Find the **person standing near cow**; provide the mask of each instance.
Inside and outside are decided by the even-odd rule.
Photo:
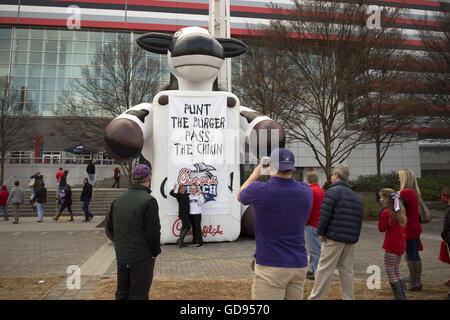
[[[281,148],[273,151],[270,156],[270,179],[265,183],[256,180],[261,176],[263,161],[257,166],[238,192],[238,201],[246,205],[253,205],[254,209],[256,250],[255,255],[254,279],[252,286],[252,299],[257,300],[261,299],[266,300],[301,300],[303,296],[303,290],[308,264],[304,236],[305,224],[312,205],[312,192],[308,184],[296,181],[292,176],[295,169],[295,161],[294,154],[288,149]]]
[[[196,184],[191,185],[191,194],[189,195],[190,213],[189,217],[193,232],[193,238],[192,245],[198,248],[204,247],[201,227],[202,207],[204,203],[204,198],[200,191],[200,190]]]
[[[342,298],[345,300],[354,300],[354,282],[353,269],[355,245],[358,242],[362,226],[363,212],[363,205],[359,196],[352,191],[347,181],[350,175],[350,170],[348,166],[344,164],[339,164],[334,168],[331,180],[331,184],[325,194],[320,211],[320,217],[317,232],[322,243],[322,247],[317,270],[315,276],[315,281],[314,286],[308,300],[322,300],[327,292],[336,268],[339,270],[341,285]]]
[[[184,246],[184,239],[187,234],[191,228],[189,219],[190,207],[190,200],[189,196],[186,192],[186,188],[184,185],[180,185],[178,189],[178,193],[174,193],[177,185],[175,183],[173,190],[170,191],[170,195],[176,198],[179,205],[179,212],[178,216],[182,222],[182,229],[180,233],[180,237],[177,241],[177,243],[180,248]]]
[[[309,269],[306,276],[308,280],[315,280],[315,274],[320,256],[322,243],[319,239],[319,235],[317,234],[317,230],[320,217],[320,210],[325,193],[322,188],[318,184],[318,176],[315,171],[307,172],[306,178],[313,192],[313,198],[312,207],[308,218],[306,223],[305,230],[305,239],[309,254]]]
[[[133,170],[131,179],[133,183],[126,191],[112,202],[106,225],[115,247],[117,266],[117,281],[116,300],[128,299],[133,300],[147,300],[153,277],[153,273],[156,257],[161,253],[160,242],[160,232],[159,209],[157,201],[151,194],[150,186],[151,182],[151,170],[147,165],[139,164]]]

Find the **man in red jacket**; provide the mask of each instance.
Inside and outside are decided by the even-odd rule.
[[[320,217],[320,208],[325,195],[325,193],[322,189],[318,184],[318,176],[315,171],[311,171],[307,173],[306,178],[313,192],[313,198],[312,207],[308,218],[306,223],[305,232],[305,239],[309,254],[309,260],[310,264],[309,269],[306,276],[308,280],[315,280],[315,273],[317,269],[319,259],[321,252],[321,247],[322,243],[319,239],[317,229]]]
[[[0,191],[0,210],[2,210],[4,215],[4,220],[7,221],[9,220],[8,215],[7,205],[7,201],[9,197],[9,193],[7,189],[6,185],[3,185]]]

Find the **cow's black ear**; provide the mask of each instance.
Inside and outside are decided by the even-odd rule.
[[[165,34],[161,33],[149,33],[141,36],[136,40],[137,44],[142,48],[147,51],[154,53],[163,54],[167,54],[168,49],[172,40],[172,35]]]
[[[247,46],[242,42],[238,40],[229,38],[216,38],[217,41],[223,46],[224,50],[224,56],[227,58],[238,56],[246,52],[247,48]]]

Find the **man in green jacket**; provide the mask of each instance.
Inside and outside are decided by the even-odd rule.
[[[133,300],[147,300],[152,281],[155,261],[156,256],[161,252],[160,245],[160,225],[157,200],[150,195],[151,170],[148,166],[141,164],[134,168],[132,175],[132,183],[128,190],[112,202],[107,222],[107,229],[112,238],[115,247],[117,264],[117,283],[116,300],[128,299]]]

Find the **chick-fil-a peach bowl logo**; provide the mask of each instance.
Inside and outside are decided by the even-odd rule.
[[[221,230],[221,225],[218,225],[214,228],[213,225],[206,226],[206,225],[202,227],[202,234],[203,238],[207,238],[209,236],[213,237],[217,235],[221,235],[223,234],[223,230]],[[174,223],[172,228],[172,232],[175,237],[180,237],[180,235],[182,228],[182,221],[178,218]],[[192,235],[192,229],[186,234],[188,235]]]

